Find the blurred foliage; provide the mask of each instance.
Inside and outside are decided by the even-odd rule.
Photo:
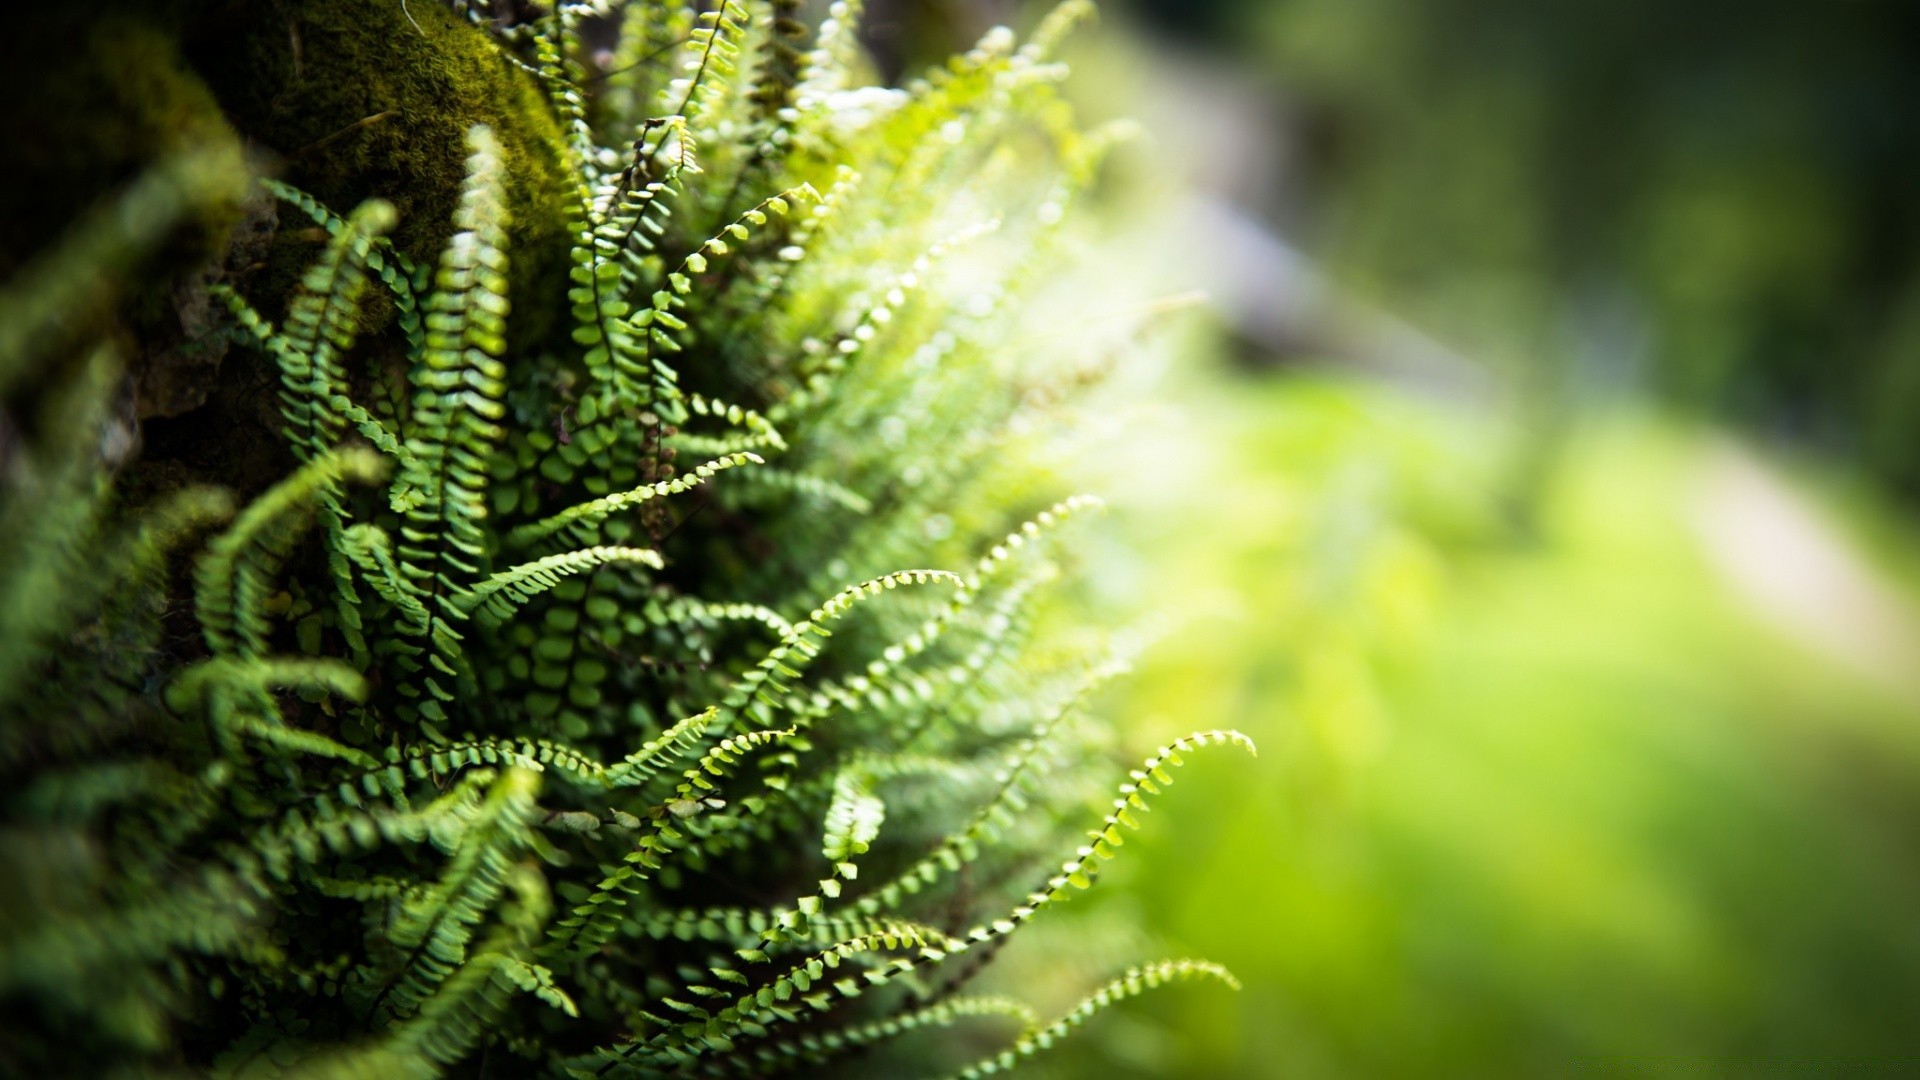
[[[1643,387],[1863,461],[1912,492],[1920,489],[1920,444],[1909,418],[1920,403],[1920,218],[1910,194],[1920,182],[1920,135],[1909,106],[1920,86],[1920,7],[1899,3],[1661,3],[1654,0],[1217,0],[1141,0],[1168,25],[1198,36],[1212,52],[1230,51],[1296,109],[1298,155],[1311,180],[1305,206],[1273,207],[1336,272],[1474,355],[1535,371],[1541,395],[1561,400],[1596,388]]]
[[[1094,899],[1121,928],[1142,911],[1169,947],[1228,958],[1247,986],[1233,1001],[1195,997],[1114,1018],[1097,1046],[1052,1064],[1061,1077],[1543,1075],[1579,1060],[1662,1074],[1739,1061],[1802,1069],[1839,1061],[1887,1061],[1907,1052],[1920,989],[1920,869],[1911,856],[1920,806],[1920,677],[1914,669],[1920,542],[1868,489],[1800,475],[1682,421],[1627,414],[1589,421],[1570,434],[1533,529],[1515,530],[1500,497],[1517,435],[1479,403],[1436,404],[1372,382],[1299,378],[1232,383],[1196,391],[1215,488],[1163,492],[1155,543],[1192,620],[1170,637],[1128,695],[1131,722],[1241,723],[1284,764],[1223,772],[1180,809],[1209,823],[1203,834],[1151,827],[1126,868],[1133,895]],[[1786,521],[1863,581],[1891,618],[1877,652],[1819,639],[1761,583],[1742,580],[1723,532]],[[1008,978],[1041,979],[1058,961],[1046,955]],[[1805,552],[1774,567],[1782,574],[1812,573]],[[1873,620],[1848,608],[1833,613],[1856,628]]]
[[[1160,399],[1187,417],[1136,426],[1123,514],[1151,566],[1102,572],[1176,620],[1118,712],[1131,732],[1232,722],[1269,752],[1184,794],[1199,834],[1150,823],[1112,889],[1011,949],[990,983],[1063,1004],[1101,962],[1149,950],[1208,955],[1232,964],[1246,992],[1115,1010],[1092,1041],[1035,1068],[1036,1077],[1535,1075],[1582,1064],[1657,1074],[1762,1068],[1794,1074],[1905,1059],[1920,988],[1920,859],[1920,541],[1908,501],[1920,474],[1911,419],[1920,400],[1920,225],[1910,205],[1920,141],[1903,112],[1915,86],[1916,10],[1903,5],[1523,4],[1509,0],[1140,0],[1200,61],[1167,65],[1165,36],[1078,65],[1107,79],[1084,93],[1127,113],[1170,97],[1201,110],[1154,131],[1151,165],[1192,164],[1196,128],[1245,124],[1213,78],[1228,65],[1282,103],[1289,131],[1244,130],[1215,144],[1285,138],[1312,183],[1276,189],[1263,213],[1284,223],[1341,286],[1418,324],[1495,374],[1487,383],[1438,372],[1444,392],[1350,374],[1186,370]],[[1161,273],[1224,250],[1163,209]]]

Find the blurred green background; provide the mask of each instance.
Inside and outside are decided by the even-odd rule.
[[[1895,0],[1819,4],[1772,0],[1137,0],[1161,49],[1183,43],[1209,63],[1234,65],[1251,91],[1285,108],[1270,137],[1286,148],[1287,165],[1245,201],[1322,259],[1346,286],[1383,301],[1477,358],[1571,402],[1601,387],[1654,394],[1811,445],[1920,493],[1920,447],[1911,418],[1920,406],[1920,143],[1920,6]]]
[[[1908,3],[1401,0],[1144,0],[1117,7],[1074,58],[1088,112],[1141,117],[1148,137],[1115,171],[1185,209],[1144,226],[1124,203],[1114,218],[1157,235],[1150,277],[1211,292],[1218,322],[1160,393],[1184,420],[1140,427],[1105,478],[1145,563],[1122,581],[1178,624],[1108,710],[1137,749],[1192,728],[1239,726],[1262,744],[1259,760],[1196,759],[1090,900],[1040,925],[987,977],[1066,1006],[1088,986],[1142,955],[1193,955],[1228,963],[1246,987],[1182,986],[1127,1004],[1032,1070],[1050,1077],[1292,1077],[1889,1072],[1920,1068],[1920,485],[1920,9]],[[954,2],[879,6],[881,52],[926,39],[932,52],[1022,7]]]
[[[1499,495],[1515,439],[1481,410],[1440,405],[1375,382],[1323,375],[1217,385],[1204,413],[1222,451],[1212,474],[1224,488],[1170,489],[1154,548],[1163,611],[1204,596],[1233,601],[1171,633],[1114,708],[1138,742],[1197,726],[1234,724],[1261,740],[1259,761],[1195,760],[1096,900],[1033,955],[1038,974],[1100,932],[1103,903],[1151,928],[1160,942],[1122,941],[1102,958],[1111,965],[1149,950],[1222,959],[1246,982],[1239,996],[1206,986],[1160,992],[1054,1062],[1057,1077],[1543,1075],[1580,1065],[1638,1073],[1822,1072],[1837,1065],[1910,1065],[1920,998],[1920,831],[1920,625],[1915,616],[1920,567],[1906,511],[1838,473],[1782,464],[1723,432],[1642,407],[1582,418],[1547,476],[1533,526],[1516,531]]]

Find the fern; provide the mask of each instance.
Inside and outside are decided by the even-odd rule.
[[[572,551],[536,560],[493,574],[468,590],[453,605],[465,615],[479,610],[496,621],[503,620],[530,597],[555,586],[562,578],[616,562],[630,563],[660,569],[663,565],[657,553],[644,549],[609,547],[599,547]]]
[[[577,505],[547,518],[520,526],[506,536],[507,543],[515,547],[530,547],[560,534],[574,541],[587,542],[600,535],[596,528],[614,514],[656,498],[663,498],[689,491],[715,474],[728,469],[762,462],[758,455],[743,451],[696,466],[689,476],[651,484]]]
[[[493,62],[528,83],[565,181],[558,334],[510,350],[508,295],[539,261],[508,250],[528,158],[484,124],[469,130],[450,237],[434,259],[409,257],[389,195],[344,214],[277,180],[258,187],[319,243],[282,307],[266,274],[213,274],[222,331],[273,394],[290,471],[275,484],[229,469],[245,500],[153,470],[123,485],[108,454],[123,374],[108,345],[106,268],[160,244],[167,223],[238,191],[238,175],[195,157],[164,164],[0,297],[0,425],[17,444],[0,449],[0,769],[16,794],[0,806],[0,870],[31,902],[0,908],[0,985],[29,1068],[59,1073],[63,1040],[88,1038],[93,1073],[192,1067],[232,1076],[433,1076],[488,1067],[519,1075],[775,1075],[824,1065],[907,1032],[997,1016],[1018,1022],[1010,1047],[961,1076],[1018,1065],[1121,997],[1220,968],[1188,960],[1136,968],[1049,1026],[1015,1000],[954,994],[966,972],[1041,911],[1089,886],[1189,751],[1246,739],[1212,731],[1174,741],[1133,772],[1082,843],[1063,830],[1087,809],[1111,738],[1093,716],[1140,643],[1069,593],[1082,534],[1061,528],[1099,501],[1065,494],[1056,454],[1099,367],[1035,346],[1023,301],[1036,279],[1070,263],[1064,211],[1094,179],[1103,137],[1077,130],[1051,53],[1086,5],[1070,0],[1023,45],[1002,29],[941,70],[895,91],[871,87],[854,31],[861,6],[837,2],[811,41],[795,0],[560,3],[528,22],[504,5],[454,4]],[[1071,851],[1033,892],[1017,887],[1054,850]],[[117,491],[157,488],[146,507],[121,507]],[[618,36],[602,71],[588,44]]]
[[[212,542],[195,571],[195,612],[209,649],[216,654],[258,658],[266,652],[269,633],[267,601],[282,568],[319,505],[342,479],[369,481],[384,477],[386,466],[377,456],[365,451],[342,451],[319,457],[247,507],[228,530]]]
[[[448,718],[442,705],[455,697],[447,682],[469,677],[462,669],[455,600],[465,581],[479,575],[488,555],[484,531],[486,462],[500,434],[504,369],[497,358],[503,350],[506,301],[505,215],[500,164],[492,134],[479,126],[469,133],[469,177],[455,222],[457,232],[442,255],[435,276],[435,292],[426,305],[426,337],[421,357],[410,376],[415,391],[408,448],[414,465],[403,475],[395,503],[404,509],[401,571],[421,596],[428,615],[421,635],[429,661],[414,708],[429,722]]]
[[[1174,982],[1197,978],[1212,978],[1238,990],[1240,984],[1220,965],[1201,961],[1175,960],[1137,967],[1099,989],[1063,1016],[1045,1027],[1025,1034],[1010,1047],[991,1057],[952,1074],[952,1080],[971,1080],[1009,1070],[1022,1061],[1046,1049],[1113,1004]]]

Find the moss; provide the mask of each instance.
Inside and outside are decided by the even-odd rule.
[[[410,3],[411,21],[398,0],[312,0],[274,4],[248,0],[91,0],[25,7],[0,45],[0,145],[8,148],[7,172],[0,184],[0,279],[10,275],[89,210],[168,154],[213,143],[248,149],[263,165],[344,212],[371,195],[390,199],[404,214],[395,241],[422,260],[434,259],[447,239],[464,174],[465,132],[478,121],[495,128],[510,176],[514,348],[528,350],[560,324],[567,241],[561,132],[538,85],[479,31],[431,0]],[[181,482],[217,480],[251,494],[292,467],[280,440],[271,366],[249,350],[227,354],[224,339],[208,336],[207,281],[233,280],[274,318],[316,251],[316,234],[299,215],[282,212],[275,230],[271,199],[216,208],[193,220],[152,262],[122,269],[132,288],[121,296],[108,333],[126,355],[133,388],[128,406],[140,421],[144,452],[121,479],[137,499],[163,494]],[[370,323],[382,319],[382,290],[369,290]],[[396,347],[390,337],[367,345],[374,354]]]
[[[136,12],[113,11],[82,21],[69,12],[31,15],[25,27],[8,31],[13,39],[0,57],[0,97],[11,104],[0,112],[0,145],[7,147],[10,182],[0,185],[0,277],[8,276],[95,204],[137,176],[153,162],[184,149],[239,142],[210,91],[186,64],[169,28]],[[188,266],[219,250],[240,208],[228,205],[211,208],[184,232],[170,262]]]
[[[276,156],[283,176],[342,212],[373,195],[393,202],[402,214],[395,242],[418,259],[432,260],[447,239],[464,172],[464,133],[475,123],[488,123],[499,136],[509,180],[514,293],[511,335],[520,349],[537,343],[556,325],[568,244],[562,132],[533,76],[513,65],[482,32],[435,3],[401,4],[400,0],[304,0],[297,4],[238,3],[192,20],[187,48],[214,93],[251,144]],[[311,252],[282,249],[265,292],[286,286]]]

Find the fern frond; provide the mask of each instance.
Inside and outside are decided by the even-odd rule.
[[[592,544],[598,537],[595,528],[613,514],[656,498],[664,498],[690,490],[704,482],[718,472],[748,464],[764,464],[764,460],[754,453],[744,451],[704,463],[690,472],[666,481],[641,486],[632,490],[607,496],[578,505],[539,521],[515,528],[507,535],[508,546],[523,549],[548,540],[562,533],[582,543]]]
[[[726,777],[745,754],[792,736],[792,731],[763,730],[730,735],[708,749],[695,766],[684,771],[670,803],[651,811],[652,825],[637,841],[618,866],[611,867],[585,902],[575,907],[568,917],[557,922],[543,950],[543,955],[576,957],[608,940],[617,928],[621,912],[642,881],[663,867],[666,859],[687,838],[673,823],[714,807],[715,781]]]
[[[444,851],[454,851],[498,774],[492,770],[473,770],[460,777],[449,789],[424,807],[412,807],[403,796],[395,795],[371,806],[348,786],[315,797],[309,807],[292,807],[278,821],[256,830],[224,853],[227,860],[239,870],[278,882],[290,882],[298,869],[316,864],[330,856],[345,857],[386,844],[431,844]],[[383,783],[402,784],[399,776],[367,774],[377,791]]]
[[[1187,750],[1241,737],[1203,732],[1150,757],[1074,855],[1015,904],[1007,884],[1088,797],[1086,769],[1111,749],[1084,701],[1132,657],[1131,614],[1089,625],[1078,596],[1046,589],[1074,560],[1047,532],[1094,501],[1061,501],[995,543],[1008,524],[1055,500],[1095,427],[1073,404],[1117,363],[1073,327],[1033,327],[1024,305],[1075,252],[1062,222],[1112,137],[1076,126],[1053,55],[1085,0],[1066,0],[1023,45],[1003,28],[928,77],[880,87],[854,30],[863,4],[835,3],[809,52],[797,0],[564,0],[548,5],[416,0],[385,13],[407,49],[506,80],[498,135],[474,126],[457,192],[372,186],[413,207],[458,198],[451,236],[430,266],[414,263],[387,236],[395,211],[375,200],[345,218],[286,183],[261,181],[302,243],[274,243],[265,274],[229,257],[195,278],[148,282],[225,307],[221,332],[266,362],[298,471],[243,507],[211,489],[167,490],[210,463],[156,439],[129,482],[161,497],[138,511],[116,507],[112,475],[134,456],[124,374],[106,347],[85,355],[125,265],[240,176],[167,164],[0,298],[0,766],[0,872],[27,912],[0,927],[0,990],[99,1053],[103,1074],[214,1067],[217,1075],[363,1078],[456,1074],[750,1076],[817,1067],[896,1035],[990,1014],[1020,1021],[1012,1047],[971,1071],[1019,1063],[1108,1002],[1204,968],[1180,963],[1139,968],[1048,1028],[1012,1000],[947,996],[1037,911],[1088,885]],[[508,356],[509,225],[540,246],[512,257],[515,277],[553,267],[544,238],[567,248],[564,326]],[[271,321],[241,297],[287,280],[278,262],[321,232],[317,253]],[[182,583],[169,553],[223,520]],[[762,466],[673,504],[719,471]],[[143,314],[113,332],[150,347]],[[208,416],[248,418],[225,392]],[[57,1054],[33,1034],[27,1069]],[[348,488],[395,474],[378,495]]]
[[[347,447],[320,456],[248,505],[231,527],[213,540],[195,568],[195,611],[208,646],[216,656],[259,657],[265,653],[269,631],[267,601],[271,589],[299,537],[311,523],[318,508],[340,481],[376,482],[386,476],[387,464],[376,452]]]
[[[570,163],[589,184],[597,172],[597,147],[587,120],[587,101],[580,89],[583,75],[573,51],[579,45],[578,22],[582,16],[592,12],[587,4],[564,2],[555,5],[540,31],[532,35],[535,48],[534,69],[540,76],[554,113],[561,120]]]
[[[477,124],[468,134],[468,176],[455,217],[456,231],[441,256],[427,310],[425,349],[411,376],[415,390],[408,447],[414,461],[400,476],[395,508],[403,511],[399,568],[420,595],[429,617],[421,637],[429,661],[419,688],[401,687],[420,716],[433,723],[446,719],[443,704],[455,694],[445,683],[465,679],[455,623],[461,616],[454,601],[480,575],[489,551],[484,531],[488,458],[501,435],[505,368],[500,362],[507,316],[504,175],[495,138],[488,128]]]
[[[648,619],[659,625],[714,625],[724,621],[744,621],[758,623],[783,636],[792,633],[793,624],[776,612],[761,605],[744,603],[722,603],[710,602],[687,596],[675,596],[659,606],[657,618],[651,608],[647,612]]]
[[[835,703],[854,709],[886,706],[881,695],[901,665],[932,647],[1011,561],[1015,552],[1076,515],[1098,509],[1104,505],[1096,496],[1076,495],[1052,505],[992,546],[979,559],[946,606],[867,665],[864,671],[841,680],[829,680],[813,690],[808,705],[812,712],[823,713]],[[978,665],[969,665],[969,670],[978,671]]]
[[[831,985],[838,996],[808,990],[837,959],[878,947],[899,948],[899,935],[889,931],[844,942],[714,1014],[698,1007],[682,1008],[700,1022],[662,1031],[649,1039],[604,1051],[598,1060],[610,1065],[642,1060],[683,1060],[729,1046],[728,1035],[747,1026],[756,1032],[793,1019],[795,1014],[774,1004],[796,996],[815,1010],[824,1010],[841,1000],[858,997],[923,963],[935,962],[1012,933],[1044,907],[1066,896],[1069,887],[1088,888],[1093,882],[1087,866],[1092,858],[1112,858],[1121,827],[1138,828],[1131,810],[1146,808],[1141,793],[1153,794],[1172,781],[1166,768],[1184,763],[1182,754],[1207,745],[1231,743],[1251,751],[1252,743],[1237,732],[1199,732],[1171,743],[1147,759],[1122,787],[1114,809],[1093,833],[1094,843],[1066,862],[1041,891],[1034,893],[1006,916],[977,926],[960,937],[918,938],[915,958],[897,960],[864,973],[860,979],[840,979]],[[821,901],[816,896],[792,912],[799,922],[820,912]],[[1075,1012],[1066,1027],[1071,1028],[1092,1014]],[[764,935],[779,936],[772,925]]]
[[[430,618],[419,588],[409,579],[395,559],[392,542],[386,531],[371,522],[344,528],[337,542],[339,552],[358,568],[375,590],[399,615],[401,632],[406,638],[426,635]]]
[[[386,927],[386,941],[405,954],[399,969],[386,979],[365,1010],[368,1016],[405,1016],[413,1014],[448,977],[462,968],[476,927],[483,922],[507,885],[512,856],[527,843],[538,787],[538,773],[510,767],[492,784],[478,813],[466,830],[438,882],[418,898],[398,905]]]
[[[397,322],[409,344],[409,355],[417,357],[425,343],[417,295],[428,288],[427,270],[395,247],[388,236],[373,236],[371,248],[363,257],[366,265],[390,290],[397,313]],[[259,184],[277,198],[293,206],[332,235],[337,235],[348,223],[304,191],[273,178],[262,178]]]
[[[9,926],[7,939],[0,941],[0,993],[36,992],[62,998],[84,994],[90,982],[117,977],[127,968],[158,960],[180,950],[210,955],[229,953],[253,939],[263,907],[251,891],[229,874],[210,869],[198,877],[152,893],[141,902],[113,908],[53,913],[29,926]]]
[[[853,910],[858,916],[872,917],[897,908],[944,875],[956,873],[979,856],[983,844],[990,843],[998,829],[1010,823],[1020,806],[1019,780],[1057,724],[1116,671],[1100,667],[1084,678],[1072,694],[1048,711],[1034,732],[994,778],[998,788],[992,798],[980,808],[966,827],[948,836],[930,853],[878,889],[853,901]],[[825,846],[838,878],[853,880],[858,868],[850,860],[855,839],[869,844],[878,827],[885,808],[858,804],[861,799],[872,800],[870,776],[863,776],[856,763],[835,780],[834,803],[849,803],[842,811],[844,835],[836,835],[832,803]],[[838,898],[842,890],[841,881],[830,878],[819,882],[819,894],[802,898],[772,916],[761,937],[770,944],[806,939],[819,933],[809,922],[821,912],[825,900]]]
[[[668,2],[621,5],[618,41],[607,65],[606,91],[598,103],[605,109],[614,138],[623,141],[655,113],[652,107],[671,72],[673,53],[686,45],[693,28],[695,6],[680,0]]]
[[[914,961],[898,958],[848,977],[827,981],[845,962],[866,954],[909,951],[923,956],[961,945],[935,929],[901,921],[873,934],[839,942],[717,1011],[668,998],[662,1004],[686,1017],[646,1039],[606,1048],[568,1062],[575,1068],[599,1067],[601,1071],[647,1064],[683,1064],[707,1052],[730,1049],[732,1036],[746,1030],[756,1035],[787,1019],[798,1018],[789,1002],[796,1002],[815,1012],[825,1012],[840,1001],[857,997],[914,967]]]
[[[677,268],[665,274],[665,287],[653,291],[650,304],[627,320],[626,332],[645,341],[644,361],[651,367],[653,380],[652,399],[656,408],[666,409],[673,420],[672,408],[678,408],[677,373],[661,358],[682,351],[686,344],[677,335],[689,327],[675,309],[686,309],[696,278],[709,272],[710,260],[731,254],[734,245],[751,237],[751,229],[767,224],[769,213],[786,215],[793,201],[818,198],[810,184],[803,184],[767,198],[685,255]]]
[[[906,1010],[875,1020],[817,1033],[811,1032],[751,1049],[753,1063],[718,1070],[724,1075],[762,1075],[789,1071],[797,1066],[826,1064],[843,1056],[923,1028],[951,1026],[969,1018],[1004,1017],[1017,1021],[1022,1037],[1040,1028],[1039,1017],[1028,1003],[1005,995],[956,996],[918,1009]]]
[[[697,393],[689,396],[687,403],[690,413],[695,416],[719,418],[732,427],[743,429],[746,434],[730,439],[696,436],[685,433],[675,436],[672,443],[680,448],[706,452],[710,457],[745,450],[768,448],[778,451],[787,449],[786,441],[779,431],[759,412],[711,399]]]
[[[367,262],[372,254],[374,239],[393,227],[397,215],[390,204],[376,199],[363,204],[332,236],[319,258],[309,267],[288,312],[280,348],[271,350],[280,366],[283,412],[288,424],[286,432],[297,456],[306,462],[334,448],[346,419],[332,409],[333,400],[346,398],[350,384],[339,360],[353,345]]]
[[[842,877],[854,877],[853,860],[868,851],[886,816],[886,804],[874,794],[872,778],[857,767],[842,768],[836,776],[833,787],[833,796],[827,812],[821,851]]]
[[[620,783],[632,785],[646,782],[656,775],[673,760],[690,756],[708,730],[717,721],[718,709],[710,708],[681,720],[641,747],[615,767]]]
[[[1111,812],[1088,835],[1093,843],[1078,850],[1075,857],[1062,865],[1060,873],[1049,881],[1046,899],[1058,899],[1067,884],[1082,889],[1091,887],[1096,857],[1103,861],[1114,857],[1115,849],[1124,845],[1124,832],[1141,828],[1134,811],[1145,812],[1149,809],[1146,796],[1156,795],[1173,781],[1168,766],[1177,767],[1185,763],[1183,754],[1211,745],[1234,745],[1250,754],[1257,753],[1251,739],[1236,731],[1202,731],[1175,740],[1147,758],[1140,767],[1130,772],[1128,781],[1121,784]]]
[[[625,758],[609,766],[563,744],[534,739],[482,739],[442,746],[422,745],[389,755],[396,764],[405,760],[416,778],[444,777],[464,768],[509,765],[535,772],[550,770],[567,781],[591,787],[612,788],[640,786],[654,777],[674,759],[691,756],[716,712],[710,709],[681,720]]]
[[[341,759],[368,769],[377,764],[371,756],[313,732],[288,727],[271,693],[279,687],[335,695],[354,702],[364,700],[367,690],[365,679],[353,668],[339,661],[324,659],[266,659],[250,656],[216,657],[186,669],[166,690],[167,704],[179,714],[204,706],[209,721],[227,744],[238,734],[247,734],[285,750]]]
[[[745,723],[748,714],[764,714],[789,687],[787,680],[800,678],[800,671],[819,653],[821,646],[813,640],[831,637],[828,625],[841,619],[859,602],[900,586],[944,582],[966,589],[965,581],[957,575],[937,570],[909,570],[895,572],[846,588],[820,604],[805,620],[795,625],[768,654],[735,683],[723,700],[722,708]]]
[[[742,483],[732,491],[731,500],[739,505],[750,506],[766,502],[765,494],[776,493],[801,496],[818,503],[838,507],[857,515],[870,514],[874,506],[869,499],[841,483],[828,478],[770,466],[743,474]]]
[[[807,56],[801,47],[808,30],[800,18],[803,0],[767,0],[766,26],[753,76],[753,86],[748,96],[754,107],[754,115],[764,131],[760,137],[765,145],[757,149],[757,156],[763,158],[781,150],[796,99],[796,91],[804,72]]]
[[[656,550],[623,547],[592,547],[545,557],[494,573],[456,598],[452,606],[464,614],[478,613],[494,622],[509,618],[514,610],[533,596],[553,587],[563,578],[614,563],[626,563],[660,569],[665,566]]]
[[[11,646],[0,650],[0,703],[20,702],[27,696],[25,678],[40,652],[38,643],[52,640],[85,617],[100,589],[110,585],[75,556],[99,530],[106,492],[92,465],[90,446],[104,420],[107,395],[120,370],[112,353],[102,347],[93,351],[74,378],[51,394],[44,419],[47,432],[44,463],[26,453],[9,463],[10,499],[0,510],[0,533],[16,556],[0,569],[0,638]]]
[[[0,653],[0,688],[6,688],[18,665],[32,656],[33,634],[62,635],[73,647],[50,667],[42,666],[18,689],[19,698],[0,691],[0,757],[14,759],[32,745],[34,755],[47,762],[114,740],[124,727],[123,718],[144,694],[149,667],[163,639],[161,596],[167,583],[168,556],[191,537],[232,517],[233,501],[224,490],[188,486],[137,512],[132,522],[120,529],[103,555],[84,568],[76,566],[73,547],[24,552],[13,567],[17,583],[0,574],[0,595],[26,608],[0,607],[21,614],[31,612],[43,619],[0,623],[0,638],[16,644]],[[35,517],[34,528],[66,533],[61,514],[45,515],[30,497],[14,510]],[[59,725],[13,722],[57,713],[64,717]],[[193,815],[183,813],[177,822],[184,827]]]
[[[661,103],[666,106],[661,115],[684,117],[690,121],[705,120],[726,79],[734,73],[743,25],[749,14],[736,0],[722,0],[717,10],[698,13],[686,43],[681,76],[673,79],[661,90]]]
[[[376,1077],[435,1077],[467,1056],[475,1047],[498,1035],[493,1026],[513,994],[526,993],[568,1016],[579,1015],[571,998],[554,983],[552,972],[517,955],[522,946],[517,923],[536,922],[545,915],[545,897],[535,875],[516,867],[507,873],[505,885],[520,895],[522,914],[491,934],[474,955],[451,971],[411,1017],[391,1027],[385,1037],[349,1050],[299,1061],[296,1075],[334,1080],[371,1080]]]
[[[330,380],[309,395],[303,380],[294,380],[296,387],[283,391],[284,395],[298,395],[301,410],[321,412],[327,419],[339,421],[354,428],[378,449],[399,461],[406,463],[407,454],[403,446],[385,424],[346,397],[341,380]],[[221,283],[209,287],[209,294],[225,306],[239,331],[256,347],[271,354],[284,373],[292,369],[307,370],[308,360],[295,354],[291,342],[232,289]],[[307,412],[302,412],[300,421],[293,426],[296,431],[307,425]],[[345,343],[334,346],[344,352]]]
[[[649,309],[655,317],[676,307],[684,307],[684,298],[693,291],[693,278],[709,271],[713,259],[730,255],[738,245],[747,241],[753,234],[752,230],[767,226],[770,214],[786,217],[794,203],[816,203],[820,196],[810,183],[803,183],[767,197],[715,234],[707,238],[685,256],[676,269],[667,275],[671,293],[656,296],[653,308]],[[636,317],[634,325],[644,327],[649,323],[641,317]]]
[[[801,109],[818,109],[825,105],[830,95],[844,90],[861,75],[862,53],[856,32],[864,12],[864,0],[834,0],[816,34],[815,45],[806,58],[804,75],[795,93],[796,103]]]
[[[534,772],[542,772],[551,768],[556,774],[581,783],[603,786],[609,783],[608,768],[585,754],[564,745],[544,740],[520,739],[482,739],[442,745],[422,743],[398,754],[398,759],[406,761],[415,778],[438,780],[465,768],[510,766]]]
[[[1000,219],[989,219],[963,228],[941,238],[913,259],[908,269],[898,274],[878,301],[863,311],[853,328],[837,338],[831,347],[823,348],[801,371],[805,379],[767,413],[770,420],[778,425],[821,404],[830,396],[835,380],[870,343],[874,341],[925,284],[935,264],[961,246],[1001,229]]]
[[[1215,979],[1238,991],[1240,984],[1226,968],[1210,962],[1184,959],[1159,962],[1129,969],[1125,974],[1101,987],[1052,1024],[1025,1034],[1009,1048],[952,1074],[949,1080],[972,1080],[1007,1071],[1047,1049],[1113,1004],[1177,982],[1205,978]]]

